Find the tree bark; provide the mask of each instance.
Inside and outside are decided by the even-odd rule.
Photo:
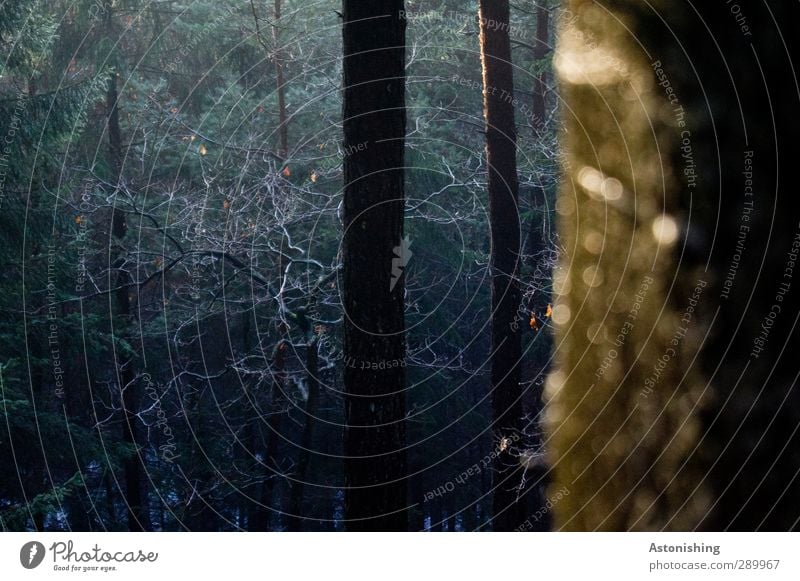
[[[344,343],[345,367],[345,514],[349,530],[406,530],[408,525],[405,439],[405,393],[404,280],[399,249],[403,243],[404,197],[405,75],[405,27],[403,0],[343,0],[344,91],[344,151],[353,152],[344,159],[343,299],[345,312]]]
[[[524,510],[519,498],[522,475],[518,458],[521,439],[522,410],[520,380],[521,341],[519,327],[522,322],[516,320],[521,298],[519,283],[521,231],[518,207],[518,183],[516,161],[516,134],[513,105],[513,77],[509,33],[509,5],[507,0],[481,0],[480,5],[480,36],[484,91],[484,110],[486,125],[486,150],[491,237],[492,304],[491,325],[491,379],[495,458],[493,465],[493,529],[500,531],[512,530],[524,520]]]

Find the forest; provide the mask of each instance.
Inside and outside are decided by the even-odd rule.
[[[575,0],[0,0],[0,531],[392,531],[797,530],[800,526],[799,290],[794,271],[800,249],[800,221],[789,149],[798,132],[800,90],[791,58],[796,5],[759,3]]]

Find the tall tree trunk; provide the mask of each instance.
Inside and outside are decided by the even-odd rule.
[[[550,437],[555,477],[551,492],[570,490],[555,506],[556,528],[574,530],[790,530],[800,524],[800,392],[797,388],[800,292],[791,254],[800,244],[793,147],[799,133],[797,90],[786,88],[791,53],[779,38],[796,45],[791,31],[800,13],[797,3],[742,4],[737,14],[715,3],[698,3],[696,13],[664,0],[648,2],[571,0],[559,39],[556,67],[566,103],[566,172],[559,200],[560,234],[568,254],[553,319],[559,324],[559,370],[548,381]],[[603,248],[585,241],[599,233]]]
[[[513,77],[509,33],[509,4],[507,0],[480,0],[480,36],[483,73],[491,239],[492,306],[491,323],[491,380],[493,419],[496,453],[493,468],[493,529],[499,531],[512,530],[525,519],[519,489],[522,478],[518,452],[521,441],[522,413],[520,378],[521,344],[517,314],[521,299],[519,283],[521,231],[518,207],[518,183],[516,161],[516,134],[513,105]]]
[[[257,445],[265,448],[263,462],[266,469],[260,488],[259,504],[255,505],[248,519],[248,527],[251,532],[266,531],[270,530],[270,517],[273,505],[273,491],[278,478],[278,466],[277,461],[279,437],[281,427],[280,423],[282,415],[279,411],[283,401],[283,395],[285,387],[285,367],[286,345],[281,338],[276,346],[273,358],[273,373],[272,394],[270,404],[267,410],[266,429],[266,439],[260,428],[256,432],[260,434]],[[282,325],[279,330],[279,335],[283,337],[284,333]],[[266,440],[266,447],[262,444]]]
[[[255,381],[245,376],[242,381],[247,400],[246,409],[246,431],[245,440],[247,448],[244,455],[256,458],[264,448],[260,436],[259,422],[261,421],[257,414],[258,404],[256,390],[254,391]],[[244,494],[241,501],[243,506],[240,510],[241,514],[239,527],[254,532],[254,521],[258,519],[257,513],[264,509],[260,505],[260,496],[258,501],[253,501],[252,495],[255,491],[248,491],[249,500]],[[252,348],[251,333],[251,318],[256,316],[254,309],[247,309],[242,314],[242,353],[244,357],[249,356]],[[259,467],[256,462],[256,471]]]
[[[278,101],[278,157],[285,161],[288,151],[288,116],[286,104],[284,65],[285,53],[281,45],[280,22],[282,15],[282,0],[274,0],[273,22],[271,27],[272,39],[272,50],[262,34],[261,21],[255,5],[255,0],[250,0],[250,5],[255,27],[256,39],[264,50],[267,57],[273,61],[276,75],[276,90]]]
[[[278,156],[285,160],[288,154],[288,119],[286,103],[286,96],[284,72],[284,58],[285,54],[282,48],[280,31],[282,10],[282,0],[275,0],[274,5],[274,22],[272,28],[273,41],[274,45],[273,59],[275,67],[276,77],[276,87],[278,99],[279,127],[278,125],[279,141]]]
[[[317,348],[318,339],[316,336],[308,342],[306,360],[306,371],[308,392],[305,413],[305,423],[299,452],[295,479],[292,483],[292,489],[289,513],[293,516],[289,518],[289,531],[300,531],[305,520],[302,513],[305,488],[314,440],[314,430],[319,410],[320,389],[318,357]]]
[[[549,31],[550,11],[547,6],[547,0],[539,0],[536,12],[536,37],[534,45],[533,55],[536,66],[541,66],[543,61],[549,50]],[[547,74],[545,70],[541,70],[534,78],[534,85],[532,107],[535,123],[537,128],[543,124],[546,117],[546,88]]]
[[[134,454],[125,461],[124,468],[126,487],[126,500],[128,508],[128,524],[131,531],[146,530],[147,525],[146,510],[143,503],[142,490],[142,451],[139,447],[138,423],[139,391],[132,360],[130,356],[117,349],[117,367],[121,393],[121,401],[123,408],[123,441],[134,449]],[[114,334],[131,332],[133,316],[129,294],[131,278],[125,267],[125,258],[118,258],[114,265],[118,270],[116,281],[116,318],[118,322]],[[127,233],[126,219],[121,212],[115,211],[113,219],[113,235],[119,245]],[[109,90],[109,96],[113,91]]]
[[[527,239],[525,243],[525,278],[533,288],[533,292],[526,294],[528,310],[541,322],[552,300],[548,287],[552,277],[548,247],[550,243],[547,192],[547,185],[541,172],[529,189],[530,211],[527,227]],[[522,372],[523,383],[530,385],[523,402],[523,417],[535,419],[529,443],[532,449],[542,450],[541,423],[543,406],[542,391],[543,375],[550,364],[550,358],[544,355],[552,350],[552,334],[549,328],[542,328],[528,346]],[[550,12],[548,0],[538,0],[536,10],[536,34],[533,53],[535,65],[541,68],[534,78],[532,107],[534,131],[534,138],[540,139],[546,135],[547,102],[546,95],[548,66],[545,60],[549,52],[549,38]],[[546,484],[539,476],[527,471],[525,477],[530,486],[536,489],[535,493],[529,494],[527,502],[528,515],[543,510]],[[540,345],[542,356],[537,356],[529,351]]]
[[[530,266],[531,274],[535,273],[537,264],[535,257],[545,248],[544,239],[543,223],[538,217],[537,208],[545,208],[546,192],[544,184],[540,182],[533,185],[530,190],[531,216],[529,221],[528,240],[526,252],[530,257]],[[550,12],[547,0],[538,0],[536,15],[536,34],[533,53],[534,62],[537,67],[543,66],[542,62],[549,51],[549,30]],[[534,120],[534,130],[538,133],[543,132],[546,115],[546,90],[547,74],[546,70],[541,70],[534,78],[532,109]],[[532,307],[538,314],[544,302],[535,297]]]
[[[139,443],[138,413],[139,409],[139,389],[132,359],[129,354],[115,350],[121,402],[123,409],[123,425],[122,440],[134,449],[133,455],[124,461],[128,528],[132,531],[140,531],[149,529],[146,504],[142,493],[143,485],[143,458]],[[115,296],[117,325],[113,333],[122,335],[132,333],[134,315],[131,308],[130,291],[131,276],[126,267],[123,243],[127,230],[126,214],[113,208],[112,213],[112,233],[116,257],[114,264],[117,274],[115,282],[117,289]],[[117,74],[114,70],[109,78],[106,96],[108,150],[113,183],[117,185],[121,179],[123,153],[118,101]],[[105,15],[106,34],[110,34],[113,29],[113,4],[107,1]],[[133,344],[131,337],[127,337],[129,345]]]
[[[353,152],[344,159],[343,301],[345,310],[344,342],[345,366],[345,513],[349,530],[407,530],[407,505],[404,370],[405,344],[403,267],[410,254],[403,250],[404,195],[405,79],[405,33],[404,4],[402,0],[343,0],[344,150]]]

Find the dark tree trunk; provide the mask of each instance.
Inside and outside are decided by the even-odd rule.
[[[68,496],[65,503],[69,514],[68,523],[68,530],[76,532],[85,532],[93,530],[93,517],[97,514],[91,498],[86,494],[85,483],[80,487]]]
[[[533,55],[536,66],[541,66],[542,62],[549,50],[549,22],[550,12],[547,6],[546,0],[539,0],[536,12],[536,37],[534,45]],[[543,70],[534,77],[534,85],[532,106],[532,110],[534,117],[534,121],[537,129],[543,125],[546,115],[546,84],[547,78],[546,71]]]
[[[441,496],[437,496],[428,503],[429,515],[430,521],[428,530],[434,532],[439,532],[443,531],[443,524],[442,501]]]
[[[550,244],[547,208],[547,185],[540,174],[529,190],[530,210],[525,247],[526,280],[533,288],[533,292],[526,294],[526,303],[530,312],[535,314],[538,321],[543,322],[547,308],[552,300],[548,287],[553,275],[549,265],[548,245]],[[541,68],[534,78],[532,109],[534,117],[534,137],[544,136],[547,114],[547,102],[546,93],[548,70],[544,61],[550,51],[549,44],[550,9],[548,0],[538,0],[536,12],[536,34],[533,55],[536,66]],[[541,384],[550,362],[548,357],[527,356],[522,371],[523,384],[529,385],[523,403],[523,417],[536,419],[532,431],[535,435],[529,437],[529,445],[534,449],[541,450],[543,443],[540,433],[543,404]],[[526,503],[528,516],[543,509],[542,499],[546,492],[546,483],[529,471],[525,478],[535,493],[529,495]],[[550,352],[552,348],[551,329],[541,328],[533,340],[542,346],[542,352]],[[526,353],[535,346],[529,343]]]
[[[349,530],[407,530],[405,427],[405,385],[404,284],[402,250],[404,205],[405,69],[405,25],[403,0],[343,0],[344,148],[350,153],[344,160],[343,300],[345,311],[344,345],[345,363],[345,514]]]
[[[513,530],[524,518],[522,503],[517,500],[522,476],[518,456],[522,416],[520,373],[521,346],[519,329],[520,321],[515,320],[521,300],[518,278],[519,270],[521,232],[518,208],[518,183],[516,163],[516,134],[513,105],[513,75],[508,31],[509,5],[507,0],[480,0],[480,32],[484,90],[484,105],[486,121],[486,148],[491,235],[492,311],[491,330],[492,340],[491,379],[495,456],[493,467],[493,529],[500,531]]]
[[[303,516],[303,503],[305,487],[314,439],[314,430],[319,409],[320,390],[317,345],[316,337],[309,342],[307,349],[306,364],[308,391],[305,413],[305,423],[295,474],[295,479],[292,483],[292,489],[290,506],[289,531],[298,531],[302,529],[302,525],[305,520]]]
[[[116,531],[118,524],[113,482],[110,472],[106,472],[103,477],[103,481],[105,492],[106,509],[108,513],[108,524],[107,529],[111,531]],[[106,467],[106,470],[110,470],[110,467]]]
[[[455,500],[452,494],[448,496],[448,500],[446,504],[446,512],[444,526],[444,530],[450,532],[454,532],[456,529],[456,525],[457,519],[456,514],[456,509],[454,508]]]
[[[537,217],[539,213],[536,208],[544,208],[545,204],[546,192],[544,184],[540,182],[535,184],[530,190],[531,216],[529,221],[528,240],[526,252],[530,257],[530,264],[531,274],[535,274],[537,265],[536,257],[545,248],[544,239],[543,222]],[[534,45],[533,55],[536,66],[541,67],[543,60],[549,52],[549,26],[550,14],[546,0],[539,0],[536,12],[536,37]],[[537,133],[542,133],[546,117],[546,90],[547,74],[546,70],[542,70],[534,78],[532,109],[534,117],[534,128]],[[536,293],[532,307],[538,314],[544,305],[544,301],[540,300],[542,293]]]
[[[245,377],[243,381],[243,388],[247,394],[246,414],[247,428],[245,440],[247,448],[246,456],[253,458],[260,456],[265,463],[267,455],[263,437],[260,427],[258,392],[252,379]],[[249,531],[267,531],[269,513],[262,503],[262,482],[256,482],[242,499],[242,513],[240,527]],[[242,315],[242,347],[244,356],[248,356],[252,348],[251,321],[255,314],[255,310],[246,310]],[[261,465],[256,462],[254,466],[254,471],[260,471]]]
[[[469,506],[464,510],[462,518],[463,530],[466,532],[474,532],[477,528],[478,504],[476,503],[475,505]]]
[[[248,518],[248,526],[250,531],[270,531],[270,517],[273,506],[273,491],[278,478],[278,466],[277,462],[280,422],[282,415],[281,407],[283,400],[285,373],[285,363],[286,343],[281,339],[276,346],[273,361],[273,380],[271,401],[267,409],[266,428],[266,439],[261,429],[256,431],[261,434],[258,442],[253,446],[261,447],[266,440],[265,452],[263,462],[266,469],[260,487],[259,502],[254,507]],[[281,326],[279,333],[282,337],[284,332]]]
[[[264,50],[267,57],[273,61],[276,77],[276,92],[278,100],[278,156],[281,160],[285,160],[288,153],[288,117],[286,103],[284,64],[285,53],[281,45],[280,22],[282,14],[282,0],[274,0],[274,18],[271,29],[272,35],[272,50],[262,34],[261,20],[256,9],[255,0],[249,0],[255,28],[255,37]]]
[[[409,477],[408,484],[409,491],[412,504],[415,504],[414,508],[409,511],[409,530],[413,532],[419,532],[424,530],[425,518],[428,501],[424,501],[423,478],[421,474],[411,466],[409,471],[414,475]]]
[[[278,100],[279,126],[278,124],[279,141],[278,156],[285,160],[288,153],[288,117],[286,103],[285,76],[284,75],[284,52],[281,45],[281,37],[280,33],[282,0],[275,0],[274,5],[274,23],[272,28],[274,47],[273,57],[276,75],[276,88]]]
[[[123,410],[122,441],[134,448],[134,455],[125,461],[125,498],[128,514],[128,528],[133,531],[141,531],[146,529],[145,511],[142,505],[142,466],[138,444],[138,420],[136,414],[139,408],[138,387],[130,356],[117,347],[115,351],[117,356],[117,373],[121,393],[120,398]],[[124,257],[119,257],[114,263],[117,273],[116,283],[117,287],[116,296],[117,309],[116,316],[115,334],[122,334],[131,331],[131,301],[129,297],[131,277],[127,270]],[[116,73],[112,73],[108,85],[107,106],[109,107],[108,128],[109,152],[113,160],[119,160],[121,154],[119,122],[119,116],[117,108],[117,84]],[[114,208],[112,232],[118,246],[117,253],[122,254],[122,242],[128,229],[124,214]],[[114,162],[115,179],[119,179],[118,162]]]
[[[123,410],[122,440],[134,449],[134,454],[124,461],[124,472],[128,526],[130,531],[143,531],[149,528],[146,503],[143,494],[143,457],[139,445],[140,440],[138,426],[139,394],[132,358],[128,354],[116,349],[117,376],[120,389],[120,399]],[[127,269],[123,245],[123,241],[127,233],[126,215],[115,207],[112,211],[113,252],[117,255],[113,265],[117,273],[115,283],[117,290],[115,294],[117,324],[113,330],[116,335],[126,336],[132,331],[133,316],[130,297],[132,279]],[[112,72],[109,78],[106,96],[108,147],[112,183],[118,184],[121,178],[123,155],[118,103],[117,72]],[[113,30],[113,8],[111,2],[106,2],[105,23],[107,35]],[[133,345],[132,338],[128,336],[128,344]]]

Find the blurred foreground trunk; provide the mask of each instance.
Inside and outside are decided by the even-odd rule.
[[[796,386],[800,271],[794,268],[800,243],[800,228],[789,151],[797,133],[798,85],[787,52],[795,42],[788,27],[797,20],[797,3],[762,5],[668,2],[596,2],[573,0],[563,14],[555,66],[565,98],[565,177],[557,205],[565,253],[555,287],[560,296],[552,318],[560,326],[557,343],[559,368],[548,380],[549,432],[555,479],[552,490],[570,491],[554,506],[556,528],[572,530],[751,529],[784,530],[798,528],[800,488],[800,395]]]

